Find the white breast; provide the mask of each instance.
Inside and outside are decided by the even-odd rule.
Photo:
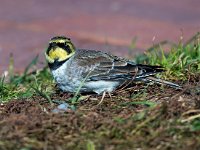
[[[68,66],[68,62],[65,62],[64,64],[55,70],[53,70],[51,71],[54,78],[61,90],[62,89],[63,91],[72,92],[76,92],[77,87],[81,84],[80,83],[78,79],[76,78],[76,74],[74,75],[71,74],[71,72],[69,72]]]

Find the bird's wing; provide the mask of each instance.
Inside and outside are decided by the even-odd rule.
[[[163,68],[159,66],[150,66],[138,64],[136,64],[133,62],[122,58],[98,51],[80,50],[79,51],[75,57],[74,57],[78,66],[82,67],[80,68],[85,68],[83,75],[84,78],[88,75],[88,79],[87,80],[97,81],[98,80],[118,80],[116,81],[122,80],[122,81],[130,79],[138,79],[147,77],[163,71]]]

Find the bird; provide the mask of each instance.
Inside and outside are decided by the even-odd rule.
[[[182,88],[177,84],[154,77],[158,73],[164,72],[166,70],[160,66],[154,66],[148,65],[138,64],[133,61],[120,57],[111,54],[106,52],[102,51],[83,49],[77,49],[68,37],[62,36],[56,36],[50,39],[48,47],[45,52],[45,56],[52,75],[58,86],[62,91],[67,92],[73,93],[77,92],[78,89],[80,93],[94,93],[105,96],[106,92],[110,93],[114,91],[122,85],[122,84],[130,82],[153,82],[161,84],[165,84],[178,89]]]

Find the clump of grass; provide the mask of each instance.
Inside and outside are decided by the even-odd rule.
[[[0,102],[5,102],[9,100],[14,99],[29,98],[33,96],[34,95],[42,95],[47,99],[50,101],[49,96],[48,98],[49,93],[52,93],[52,89],[54,84],[51,76],[49,71],[46,67],[41,70],[38,70],[30,72],[30,71],[38,62],[38,56],[35,57],[27,66],[22,74],[14,74],[14,62],[11,54],[10,58],[10,62],[8,76],[3,75],[0,79]],[[48,91],[50,92],[44,92],[44,90],[39,90],[42,89],[46,89],[47,85],[48,87]]]
[[[147,50],[145,54],[140,55],[136,56],[135,61],[138,63],[153,65],[158,65],[163,66],[166,70],[166,71],[163,75],[167,78],[173,79],[175,80],[179,79],[180,80],[186,80],[187,78],[186,74],[193,74],[200,73],[200,33],[197,33],[197,34],[184,44],[185,43],[181,42],[180,41],[178,45],[169,43],[170,42],[162,42],[155,45]],[[169,53],[165,53],[163,48],[161,47],[166,44],[170,44],[171,46]]]

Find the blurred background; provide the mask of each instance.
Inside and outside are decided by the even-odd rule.
[[[137,39],[135,47],[132,52],[134,54],[142,53],[143,52],[154,43],[164,40],[168,40],[176,42],[180,41],[180,37],[183,33],[184,41],[188,40],[192,36],[198,31],[200,31],[200,0],[175,0],[177,1],[167,0],[163,1],[157,0],[97,0],[53,0],[16,0],[14,1],[0,0],[0,73],[8,69],[9,59],[10,54],[12,53],[14,58],[14,68],[16,72],[23,71],[24,67],[28,65],[34,57],[38,54],[40,55],[40,60],[39,67],[45,66],[44,51],[48,44],[50,38],[57,35],[64,35],[70,37],[78,49],[79,48],[84,48],[101,50],[125,57],[127,57],[133,39]]]

